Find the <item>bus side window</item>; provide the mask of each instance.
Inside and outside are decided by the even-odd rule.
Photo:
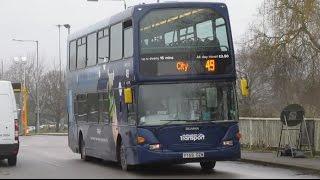
[[[87,122],[87,96],[86,94],[82,94],[77,96],[78,112],[78,121],[83,122]]]
[[[109,30],[110,29],[106,28],[105,29],[98,32],[98,63],[102,63],[110,61],[109,60]]]
[[[88,94],[87,109],[88,107],[87,113],[88,111],[88,120],[89,122],[98,123],[99,116],[98,115],[99,109],[98,102],[97,104],[99,97],[98,99],[98,94]]]
[[[132,57],[133,53],[133,35],[132,20],[129,20],[123,23],[124,35],[124,44],[123,42],[124,50],[124,58],[127,58]]]
[[[113,61],[119,60],[122,59],[123,55],[123,24],[121,23],[119,23],[112,26],[111,25],[110,34],[111,34],[110,39],[110,60]]]
[[[97,64],[97,33],[93,33],[87,36],[87,66],[93,66]]]
[[[78,116],[78,106],[77,97],[75,96],[73,100],[74,117],[75,121],[77,124]]]
[[[72,71],[76,70],[76,59],[77,45],[75,40],[69,43],[69,70]]]
[[[100,93],[99,96],[99,123],[102,124],[108,124],[110,123],[109,112],[109,102],[108,93],[104,92],[106,93]]]
[[[77,69],[82,69],[86,67],[87,59],[87,48],[86,37],[82,37],[84,38],[79,38],[77,41]]]

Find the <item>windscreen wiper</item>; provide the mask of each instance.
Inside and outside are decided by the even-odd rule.
[[[207,122],[218,123],[225,123],[238,122],[235,120],[206,120]],[[205,122],[205,121],[204,120],[204,122]]]
[[[158,129],[158,130],[162,128],[167,125],[171,124],[173,122],[179,122],[183,121],[188,122],[199,122],[199,120],[159,120],[162,121],[168,121],[168,122],[161,125],[160,126]]]
[[[179,120],[159,120],[162,121],[169,121],[166,123],[162,125],[165,125],[170,124],[172,122],[176,122],[187,121],[189,120],[183,120],[177,119]]]

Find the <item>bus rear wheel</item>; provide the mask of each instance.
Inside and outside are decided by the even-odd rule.
[[[200,162],[201,169],[204,171],[209,171],[213,170],[216,164],[216,161],[209,161],[205,162]]]
[[[85,143],[83,139],[84,138],[80,138],[80,151],[81,159],[87,161],[89,161],[90,160],[88,156],[86,154],[85,147]]]

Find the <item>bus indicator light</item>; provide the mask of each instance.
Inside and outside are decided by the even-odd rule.
[[[215,61],[214,59],[209,59],[211,60],[207,60],[206,65],[207,66],[205,66],[208,72],[214,72],[216,70],[216,66]]]
[[[144,137],[140,136],[138,136],[137,139],[137,143],[140,144],[144,144],[146,140],[145,139]]]
[[[189,69],[189,64],[187,62],[179,61],[178,61],[176,65],[177,70],[180,72],[187,72]]]

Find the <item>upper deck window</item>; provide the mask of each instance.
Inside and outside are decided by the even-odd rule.
[[[212,9],[206,8],[199,9],[197,8],[170,8],[166,9],[157,9],[150,12],[145,15],[140,22],[140,73],[144,76],[160,76],[183,75],[204,75],[229,74],[233,72],[233,63],[229,49],[229,42],[226,19]]]
[[[77,44],[77,68],[80,69],[84,68],[86,67],[87,59],[87,54],[86,50],[87,46],[86,41],[86,37],[82,37],[84,38],[78,39]]]
[[[124,29],[124,58],[127,58],[132,56],[133,54],[133,34],[132,21],[130,20],[128,21],[127,21],[123,23]]]
[[[110,60],[112,61],[121,59],[123,56],[123,45],[122,47],[123,39],[123,28],[122,23],[118,23],[118,24],[112,26],[111,29],[111,35],[110,40],[111,44],[111,48],[110,52],[111,52],[110,56]]]
[[[91,33],[93,34],[88,35],[87,39],[88,47],[87,46],[88,59],[87,66],[92,66],[96,65],[97,61],[97,34],[95,33]]]
[[[141,22],[140,26],[141,42],[141,53],[144,54],[163,53],[172,52],[184,52],[202,50],[206,49],[212,51],[212,50],[221,51],[228,51],[229,47],[225,21],[221,16],[211,9],[181,9],[173,8],[175,9],[155,10],[146,15]]]
[[[107,28],[98,32],[98,63],[100,63],[107,62],[109,59],[109,29]]]
[[[70,71],[72,71],[76,70],[76,47],[77,49],[76,41],[72,41],[71,43],[70,41],[69,52],[69,67]]]

